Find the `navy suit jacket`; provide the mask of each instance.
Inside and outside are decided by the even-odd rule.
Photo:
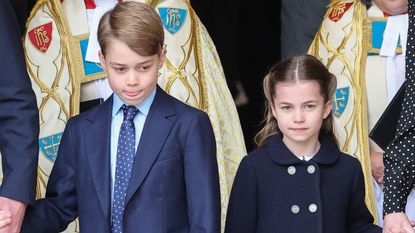
[[[220,233],[220,196],[215,141],[211,124],[207,115],[201,111],[186,105],[170,96],[157,86],[157,91],[145,123],[133,166],[132,174],[127,192],[124,216],[124,233],[150,233],[175,232],[180,233],[197,232]],[[69,120],[63,135],[58,155],[48,183],[46,198],[37,201],[35,207],[28,209],[22,230],[22,232],[56,232],[64,230],[69,223],[79,216],[81,233],[110,232],[111,213],[110,172],[110,138],[112,101],[112,97],[102,104]]]
[[[1,0],[0,5],[0,54],[1,58],[0,63],[0,149],[2,160],[3,178],[0,190],[0,196],[6,197],[26,203],[33,204],[35,200],[36,177],[37,171],[39,123],[38,112],[36,100],[26,69],[20,34],[15,14],[9,0]]]

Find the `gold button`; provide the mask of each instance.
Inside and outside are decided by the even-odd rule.
[[[298,205],[293,205],[291,208],[291,212],[295,214],[299,213],[300,211],[300,209]]]
[[[310,204],[309,206],[309,210],[312,214],[313,213],[317,211],[317,205],[315,204]]]
[[[307,168],[307,170],[309,174],[313,174],[314,173],[316,169],[314,165],[309,165]]]
[[[287,168],[287,172],[291,175],[294,175],[296,172],[296,168],[294,166],[290,166]]]

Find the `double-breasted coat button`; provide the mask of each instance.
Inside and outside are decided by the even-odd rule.
[[[296,172],[296,168],[294,166],[290,166],[287,168],[287,172],[291,175],[294,175]]]
[[[317,211],[317,205],[315,204],[310,204],[309,206],[309,210],[312,214],[313,213]]]
[[[291,208],[291,212],[295,214],[299,213],[300,211],[300,209],[298,205],[293,205]]]
[[[313,174],[314,173],[316,168],[315,167],[314,165],[309,165],[307,168],[307,170],[309,174]]]

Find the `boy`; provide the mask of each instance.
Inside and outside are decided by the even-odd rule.
[[[164,37],[162,24],[158,15],[151,7],[143,3],[125,2],[118,5],[102,17],[98,31],[98,38],[101,48],[100,58],[102,67],[107,71],[109,83],[114,93],[107,101],[95,108],[69,120],[62,138],[58,156],[48,182],[46,198],[38,201],[33,209],[29,209],[21,232],[58,232],[64,230],[70,222],[79,217],[81,233],[96,232],[152,232],[207,232],[218,233],[220,229],[220,201],[218,172],[215,153],[215,140],[210,122],[206,114],[184,104],[163,92],[157,85],[158,70],[162,67],[166,52],[163,47]]]

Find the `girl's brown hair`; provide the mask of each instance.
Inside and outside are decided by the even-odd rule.
[[[98,31],[98,39],[101,49],[102,54],[105,56],[108,45],[114,39],[122,41],[132,50],[136,53],[142,56],[151,56],[160,53],[163,47],[164,41],[164,35],[163,26],[159,16],[148,4],[136,2],[123,2],[118,4],[111,10],[105,13],[99,22]]]
[[[336,77],[331,73],[328,70],[318,59],[310,55],[300,55],[287,59],[276,64],[272,67],[266,76],[263,81],[263,87],[266,100],[266,104],[265,117],[263,121],[264,126],[256,136],[255,141],[258,147],[262,147],[270,136],[280,133],[277,120],[272,113],[272,108],[276,94],[276,86],[278,83],[287,82],[300,81],[305,80],[317,82],[319,86],[321,95],[323,96],[326,104],[331,99],[335,92],[337,84]],[[328,117],[324,119],[320,131],[327,133],[337,144],[337,140],[334,133],[333,122],[333,117],[331,112]]]

